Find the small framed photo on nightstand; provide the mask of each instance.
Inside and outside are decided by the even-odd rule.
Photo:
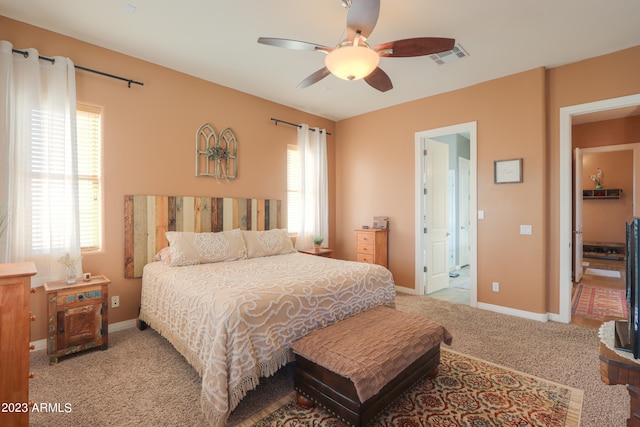
[[[520,159],[498,160],[494,161],[494,181],[496,184],[507,183],[523,183],[523,158],[518,158]]]

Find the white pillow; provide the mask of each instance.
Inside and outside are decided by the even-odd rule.
[[[283,229],[274,229],[263,231],[242,231],[246,246],[248,258],[253,258],[277,255],[281,255],[296,252],[287,231]]]
[[[171,266],[182,266],[217,262],[224,261],[230,261],[247,258],[247,251],[240,230],[233,230],[224,232],[210,233],[180,232],[166,232],[165,235],[169,243]]]

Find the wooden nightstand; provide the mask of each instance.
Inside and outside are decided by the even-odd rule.
[[[315,249],[299,250],[299,252],[317,256],[330,257],[332,257],[333,250],[328,248],[318,248],[320,249]]]
[[[48,307],[48,332],[47,349],[51,364],[57,363],[59,357],[100,346],[102,350],[108,349],[108,288],[110,281],[106,276],[94,276],[89,282],[79,279],[73,284],[68,284],[65,280],[44,283],[44,288],[47,295]]]
[[[388,239],[387,229],[356,229],[356,260],[359,262],[363,262],[373,264],[378,264],[387,267],[388,265],[387,253]]]

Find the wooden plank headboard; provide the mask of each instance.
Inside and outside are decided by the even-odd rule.
[[[176,196],[140,195],[125,195],[124,202],[125,226],[125,278],[141,277],[144,265],[152,261],[154,256],[159,250],[168,245],[165,235],[166,231],[216,232],[234,229],[253,230],[263,230],[281,228],[281,200]]]

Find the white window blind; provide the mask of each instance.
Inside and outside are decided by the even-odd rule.
[[[298,150],[298,146],[289,144],[287,148],[287,227],[289,233],[297,233],[301,227],[302,204],[300,190],[300,168]]]
[[[76,118],[77,122],[78,162],[80,230],[81,249],[84,251],[97,250],[101,248],[102,212],[101,151],[101,111],[97,108],[78,104]]]
[[[31,209],[32,233],[31,237],[32,249],[34,254],[42,253],[52,247],[63,247],[65,243],[66,222],[64,207],[55,201],[65,200],[66,186],[65,166],[69,160],[65,154],[65,116],[41,110],[32,110],[31,115],[31,148]]]

